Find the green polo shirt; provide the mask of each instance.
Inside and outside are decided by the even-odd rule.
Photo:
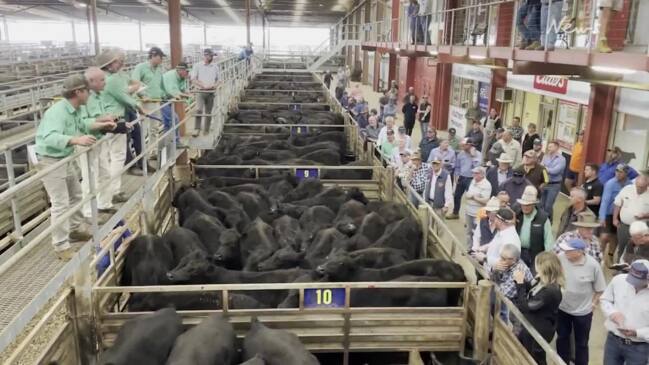
[[[128,93],[128,88],[130,77],[125,72],[119,72],[115,73],[106,73],[106,84],[104,90],[100,95],[105,107],[105,111],[119,118],[124,116],[127,106],[134,109],[137,107],[138,103],[136,99]]]
[[[131,79],[139,81],[145,84],[147,88],[142,93],[147,97],[153,99],[162,99],[164,96],[164,92],[162,86],[162,79],[164,71],[163,67],[160,65],[154,68],[151,66],[150,62],[142,62],[135,67],[131,74]]]
[[[83,125],[84,125],[86,130],[92,135],[99,139],[105,134],[103,132],[98,130],[94,131],[90,131],[90,127],[95,121],[98,117],[109,114],[106,111],[105,106],[102,99],[100,95],[91,90],[89,98],[86,105],[80,107],[80,114],[82,118]]]
[[[165,94],[167,98],[174,98],[178,96],[182,93],[186,91],[187,87],[187,83],[186,79],[181,78],[177,71],[174,69],[168,71],[163,74],[163,87]]]
[[[75,109],[67,99],[62,99],[50,107],[45,113],[38,127],[35,140],[37,154],[55,158],[63,158],[68,156],[74,152],[74,147],[68,143],[72,137],[80,135],[86,132],[86,129],[80,109]]]
[[[523,221],[521,227],[521,231],[519,235],[521,242],[521,248],[530,248],[530,238],[531,223],[534,219],[538,211],[534,210],[534,211],[530,216],[523,214]],[[551,251],[554,247],[554,239],[550,222],[546,220],[544,228],[544,247],[545,251]]]

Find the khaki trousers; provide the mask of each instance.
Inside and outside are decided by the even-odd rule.
[[[110,180],[110,158],[108,150],[108,143],[104,142],[97,146],[92,153],[80,155],[80,165],[82,181],[81,183],[84,198],[90,194],[90,180],[88,175],[88,171],[84,168],[86,158],[90,167],[90,171],[93,177],[95,190]],[[97,196],[97,205],[98,209],[105,209],[112,208],[112,197],[111,188],[112,184],[108,184],[110,185],[103,190],[99,190]],[[82,210],[84,217],[91,218],[91,204],[89,202],[84,205]]]
[[[106,146],[108,151],[109,161],[109,171],[111,179],[111,189],[109,193],[111,197],[121,192],[121,171],[125,165],[127,144],[127,134],[117,134],[109,133],[103,138],[109,138],[109,141],[106,142]]]

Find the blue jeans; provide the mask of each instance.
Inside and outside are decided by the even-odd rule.
[[[419,37],[420,37],[419,41],[424,43],[431,44],[430,36],[429,31],[429,27],[431,19],[431,15],[424,15],[422,16],[418,16]]]
[[[563,4],[563,0],[554,0],[551,5],[548,3],[543,3],[541,7],[541,44],[547,48],[545,49],[554,49],[557,37],[557,32],[559,29]],[[548,25],[548,17],[550,18]]]
[[[574,365],[588,365],[589,358],[588,345],[593,313],[581,316],[572,315],[559,310],[557,321],[557,337],[556,344],[557,352],[567,365],[570,363],[571,351],[571,336],[574,331],[575,353]]]
[[[127,137],[126,156],[125,164],[129,164],[133,160],[140,154],[142,153],[141,136],[142,131],[141,128],[141,121],[139,124],[135,124],[132,130],[128,133]],[[124,119],[128,122],[131,122],[137,120],[137,115],[134,111],[126,110]],[[133,166],[136,166],[142,168],[142,164],[146,159],[142,159]]]
[[[540,38],[540,24],[541,9],[540,4],[534,4],[528,5],[528,1],[524,1],[519,7],[517,17],[517,26],[525,42],[529,42],[538,41]]]
[[[623,340],[609,332],[606,340],[604,354],[604,365],[647,365],[649,357],[649,343],[637,343],[625,344]]]
[[[467,250],[472,248],[473,241],[473,237],[474,231],[476,228],[476,217],[465,214],[466,233],[467,235]]]
[[[415,16],[409,18],[409,29],[411,36],[411,41],[414,45],[417,41],[418,36],[417,38],[418,25],[417,16]]]
[[[178,118],[175,112],[172,104],[168,104],[161,109],[161,111],[163,122],[163,128],[165,132],[169,130],[178,123]],[[175,138],[177,144],[179,141],[179,131],[177,128],[175,132]]]
[[[472,180],[472,177],[459,176],[458,179],[454,194],[454,203],[453,214],[458,216],[460,209],[461,201],[463,194],[467,191],[470,184]]]
[[[561,189],[561,181],[556,183],[550,183],[546,185],[543,189],[541,196],[541,206],[551,219],[553,211],[553,206],[558,195]]]

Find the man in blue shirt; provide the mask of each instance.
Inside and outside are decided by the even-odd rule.
[[[549,177],[548,184],[543,189],[541,197],[541,206],[550,218],[551,220],[553,213],[553,206],[561,189],[566,162],[565,158],[561,153],[558,142],[552,141],[547,144],[547,153],[543,156],[542,164],[547,170]]]
[[[474,147],[472,139],[464,138],[461,142],[460,146],[461,150],[457,155],[454,174],[456,178],[456,185],[454,195],[454,204],[453,213],[445,218],[450,219],[458,219],[461,202],[463,194],[467,191],[471,183],[473,176],[473,168],[480,166],[482,159],[482,154]]]
[[[618,165],[624,163],[622,157],[624,153],[619,147],[615,147],[608,149],[607,160],[600,167],[598,175],[600,182],[604,185],[611,179],[616,176],[616,169]],[[632,168],[629,165],[627,171],[627,176],[629,180],[634,180],[638,175],[637,171]]]
[[[603,258],[612,261],[615,250],[616,242],[617,228],[613,224],[613,220],[614,202],[615,198],[624,187],[632,183],[628,176],[630,167],[624,163],[620,163],[615,168],[615,177],[608,180],[604,186],[599,212],[599,219],[601,228],[600,235],[601,251],[604,253],[610,242],[608,255]]]

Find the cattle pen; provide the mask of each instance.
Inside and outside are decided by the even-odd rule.
[[[372,144],[361,137],[358,126],[324,86],[319,76],[300,69],[286,70],[286,63],[270,60],[267,64],[239,65],[243,70],[234,72],[245,81],[240,85],[221,90],[221,102],[214,106],[215,133],[209,138],[218,144],[228,134],[270,134],[288,130],[295,135],[333,128],[344,130],[347,153],[355,164],[338,166],[293,164],[265,165],[202,165],[190,162],[188,183],[201,183],[197,171],[220,170],[247,170],[254,179],[278,170],[305,177],[315,175],[326,185],[345,189],[358,188],[370,200],[391,201],[405,205],[413,219],[419,222],[423,233],[421,242],[412,243],[420,246],[421,257],[446,259],[460,264],[464,270],[467,282],[385,282],[167,285],[163,286],[119,286],[128,245],[139,233],[161,234],[176,224],[177,215],[171,203],[179,184],[171,172],[176,149],[169,149],[169,168],[160,170],[135,201],[119,209],[124,213],[125,226],[110,231],[102,241],[100,251],[93,256],[88,246],[83,248],[88,259],[81,263],[74,277],[74,287],[64,290],[50,306],[48,311],[20,342],[12,354],[11,361],[18,359],[28,351],[32,342],[56,317],[63,318],[39,353],[37,363],[88,364],[104,349],[111,346],[119,329],[124,322],[143,313],[127,311],[125,304],[130,294],[137,293],[197,294],[214,305],[214,309],[179,311],[185,326],[194,325],[214,311],[222,311],[233,324],[239,336],[248,329],[251,317],[257,317],[268,326],[288,330],[296,334],[311,352],[333,354],[338,364],[355,364],[354,357],[357,353],[402,353],[406,360],[392,363],[430,363],[437,357],[452,354],[453,359],[441,363],[477,363],[506,365],[535,364],[533,360],[495,308],[505,307],[521,326],[549,353],[549,364],[564,364],[510,301],[495,291],[482,268],[467,256],[462,242],[417,194],[413,194],[421,204],[416,205],[396,182],[394,170],[384,163]],[[377,292],[404,289],[456,289],[462,292],[458,306],[438,307],[394,307],[368,308],[351,306],[351,300],[359,289],[371,289]],[[344,122],[339,125],[275,123],[229,123],[226,114],[236,106],[241,110],[253,110],[265,105],[288,111],[325,111],[343,114]],[[288,309],[229,309],[229,297],[233,292],[295,290],[299,293],[299,307]],[[317,102],[249,101],[256,96],[277,96],[316,95]],[[365,171],[369,178],[357,179],[327,179],[328,172]],[[307,303],[314,294],[323,302],[340,301],[339,305],[326,308],[312,307]],[[120,249],[116,250],[114,244],[129,227],[133,236],[122,241]],[[103,260],[109,260],[109,266],[99,275],[95,267]],[[191,111],[179,126],[194,118]],[[196,159],[204,153],[199,149]]]

